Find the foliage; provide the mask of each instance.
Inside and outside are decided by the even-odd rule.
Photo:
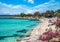
[[[59,9],[55,12],[58,17],[60,17],[60,9]]]
[[[59,9],[55,11],[51,10],[47,10],[46,12],[41,13],[38,11],[36,11],[36,12],[32,14],[30,13],[27,14],[23,13],[19,13],[21,14],[16,16],[25,17],[39,17],[40,19],[41,16],[46,17],[50,17],[48,16],[52,17],[56,16],[60,17],[60,9]]]
[[[53,10],[47,10],[45,13],[45,17],[53,17],[55,15]]]
[[[49,39],[50,40],[55,37],[59,35],[60,35],[60,31],[46,31],[48,32],[44,32],[43,35],[39,35],[41,36],[37,39],[40,40],[44,41],[48,40],[48,41],[49,42]]]
[[[60,23],[57,23],[56,26],[58,28],[60,28]]]
[[[21,13],[20,16],[23,17],[26,15],[23,13]]]

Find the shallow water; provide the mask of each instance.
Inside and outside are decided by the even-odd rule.
[[[16,42],[16,39],[18,39],[24,36],[25,36],[26,32],[27,32],[39,23],[41,22],[37,20],[33,20],[23,19],[0,19],[0,42]],[[18,33],[18,31],[19,31],[19,32]]]

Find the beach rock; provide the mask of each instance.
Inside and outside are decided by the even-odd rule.
[[[0,36],[0,40],[2,38],[14,37],[16,36],[11,35],[13,36]]]
[[[14,37],[12,36],[0,36],[0,40],[4,40],[2,39],[9,37]]]
[[[0,35],[0,40],[3,40],[4,38],[5,37],[1,37]]]
[[[26,35],[26,37],[29,37],[31,35]]]
[[[18,32],[25,33],[29,30],[24,29],[22,30],[16,31]]]
[[[15,34],[13,34],[13,36],[18,37],[24,37],[26,35]]]

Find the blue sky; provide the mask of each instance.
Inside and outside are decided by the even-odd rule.
[[[43,1],[39,0],[0,0],[2,3],[10,4],[17,5],[22,5],[31,6],[29,7],[35,6],[41,4],[42,4],[49,1],[50,0],[41,0]]]
[[[44,12],[47,10],[55,10],[60,9],[60,2],[59,4],[60,0],[0,0],[0,15],[4,15],[8,14],[13,15],[11,14],[15,15],[13,14],[26,13],[34,13],[35,11]]]

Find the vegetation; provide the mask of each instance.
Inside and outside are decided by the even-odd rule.
[[[59,9],[55,11],[51,10],[47,10],[46,12],[41,13],[38,11],[37,11],[33,14],[29,13],[31,14],[27,14],[21,13],[20,16],[23,17],[38,17],[39,18],[43,16],[46,17],[53,17],[57,16],[60,17],[60,9]]]
[[[60,17],[60,9],[59,9],[55,12],[58,17]]]
[[[56,41],[60,42],[60,30],[58,31],[56,31],[58,30],[54,31],[49,30],[45,32],[41,35],[40,36],[38,39],[39,40],[41,40],[45,42],[54,42],[52,41],[58,42]],[[58,40],[56,40],[57,37]],[[54,40],[53,41],[53,39],[54,39]]]
[[[60,30],[60,20],[58,18],[56,24],[56,29]]]
[[[41,13],[38,11],[37,10],[34,14],[28,13],[29,14],[21,13],[17,15],[13,15],[9,16],[4,15],[7,17],[11,17],[9,18],[14,17],[34,17],[32,18],[39,17],[37,18],[44,17],[55,17],[56,16],[60,18],[60,9],[59,9],[55,11],[51,10],[47,10],[46,12]],[[0,16],[0,17],[4,17],[5,16]]]

